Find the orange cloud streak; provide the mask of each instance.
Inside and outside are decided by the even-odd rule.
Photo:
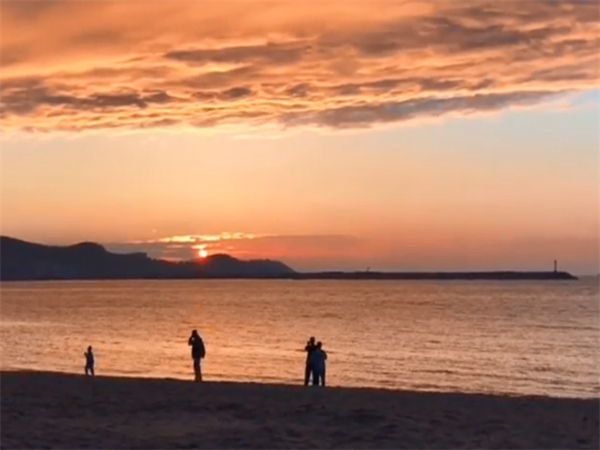
[[[244,259],[260,259],[265,258],[281,260],[300,270],[364,269],[369,266],[375,270],[451,270],[550,269],[554,259],[559,255],[561,266],[577,272],[598,266],[599,244],[597,233],[586,238],[520,238],[500,237],[495,241],[473,233],[468,237],[448,233],[416,240],[414,235],[391,239],[387,237],[359,237],[348,235],[287,235],[257,236],[254,240],[242,237],[216,241],[204,241],[198,238],[195,243],[177,244],[163,239],[132,243],[118,243],[106,244],[110,250],[122,252],[143,251],[154,257],[173,260],[185,260],[197,258],[199,248],[210,254],[225,253]]]
[[[2,2],[0,18],[2,67],[0,98],[2,130],[67,131],[122,128],[126,129],[272,125],[283,127],[304,126],[336,129],[355,128],[456,114],[473,114],[538,103],[559,94],[597,88],[599,77],[600,18],[597,2],[532,0],[513,2],[472,1],[468,2],[355,1],[343,2],[182,2],[170,0],[148,3],[125,1],[100,1],[78,2],[52,1]]]

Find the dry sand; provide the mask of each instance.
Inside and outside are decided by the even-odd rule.
[[[1,373],[1,448],[370,448],[524,448],[599,449],[599,402],[595,399],[588,400],[535,397],[504,397],[485,395],[407,392],[371,389],[321,388],[253,384],[213,383],[196,384],[186,381],[98,377],[91,379],[76,375],[41,373]]]

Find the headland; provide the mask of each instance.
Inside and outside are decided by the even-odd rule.
[[[201,260],[175,262],[150,258],[144,253],[133,253],[125,254],[109,252],[103,246],[96,243],[85,242],[69,246],[49,246],[0,236],[0,281],[58,280],[108,280],[131,279],[277,279],[300,280],[488,280],[505,281],[532,280],[543,281],[574,280],[578,279],[567,272],[559,271],[535,272],[509,271],[477,272],[376,272],[372,271],[352,272],[331,271],[323,272],[298,272],[282,262],[267,259],[255,260],[241,260],[225,254],[215,254]]]

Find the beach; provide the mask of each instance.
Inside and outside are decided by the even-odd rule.
[[[398,391],[379,389],[313,387],[243,383],[209,382],[198,384],[182,380],[104,377],[87,378],[80,375],[34,372],[1,372],[1,448],[526,448],[599,449],[599,399],[583,399]]]

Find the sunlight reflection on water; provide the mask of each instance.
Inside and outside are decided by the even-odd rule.
[[[190,378],[191,368],[187,338],[192,328],[199,328],[208,348],[204,367],[205,379],[293,383],[301,383],[304,359],[302,348],[309,335],[315,335],[329,352],[328,381],[330,385],[363,386],[410,389],[492,392],[589,397],[599,396],[599,321],[598,288],[594,279],[575,282],[495,282],[223,281],[135,281],[8,283],[1,284],[0,327],[0,368],[5,369],[36,369],[75,372],[83,371],[83,351],[89,344],[95,347],[98,374]]]

